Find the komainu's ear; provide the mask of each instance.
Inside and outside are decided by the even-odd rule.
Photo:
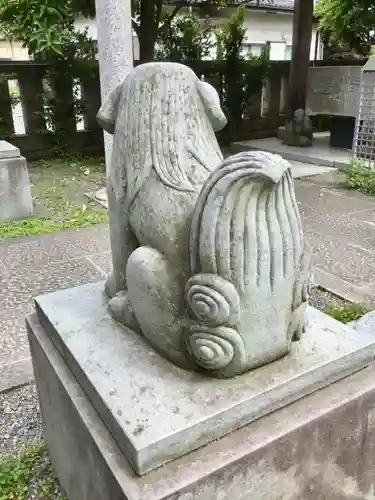
[[[121,94],[123,83],[121,83],[110,93],[104,101],[97,115],[97,120],[101,128],[107,132],[113,135],[115,130],[115,126],[118,110],[118,106]]]
[[[222,129],[226,126],[227,122],[226,118],[221,108],[219,95],[214,87],[208,83],[203,81],[197,80],[197,89],[200,96],[204,105],[204,107],[214,130],[214,131],[218,131]]]

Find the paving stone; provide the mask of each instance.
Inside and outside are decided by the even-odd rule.
[[[365,250],[352,245],[349,241],[342,238],[335,240],[328,236],[307,230],[306,239],[309,245],[314,251],[313,263],[316,267],[353,284],[358,287],[368,286],[375,278],[375,254],[369,252]]]
[[[375,252],[375,227],[360,220],[355,218],[351,215],[333,218],[328,218],[320,213],[315,218],[309,217],[304,217],[304,226],[306,231],[320,235],[324,238],[332,239],[341,243],[341,247],[349,244],[371,253]]]
[[[9,269],[3,272],[1,276],[2,287],[0,291],[0,311],[5,311],[14,307],[17,305],[27,303],[36,296],[61,289],[73,287],[78,285],[103,279],[103,274],[86,259],[83,256],[73,260],[46,265],[42,265],[25,268],[21,265],[16,269]]]
[[[112,268],[112,259],[111,254],[110,252],[106,252],[102,254],[93,254],[87,257],[89,261],[99,268],[103,273],[104,275],[108,275],[110,272]]]
[[[302,180],[296,181],[296,193],[297,199],[306,217],[314,217],[320,214],[321,218],[323,215],[332,219],[338,216],[341,217],[347,215],[374,209],[375,203],[373,199],[363,195],[353,190],[349,190],[333,186],[314,182],[314,178],[310,178],[310,181]]]
[[[32,300],[31,302],[3,311],[0,317],[0,380],[1,378],[1,367],[8,364],[13,363],[30,356],[28,340],[26,331],[25,320],[26,315],[34,311]]]
[[[11,389],[15,387],[21,386],[33,381],[34,377],[32,364],[31,357],[29,357],[18,361],[2,366],[0,372],[0,393]]]
[[[85,255],[105,252],[109,250],[109,234],[107,224],[85,228],[64,231],[54,234],[40,236],[36,238],[9,239],[0,243],[0,259],[7,268],[13,269],[22,266],[30,266],[64,261]]]
[[[363,331],[371,333],[375,333],[375,311],[373,310],[366,314],[355,322],[354,328],[358,331]]]
[[[370,228],[372,228],[375,233],[375,208],[371,208],[370,210],[365,210],[356,212],[352,214],[352,216],[356,221],[357,219],[360,223],[364,224]],[[375,205],[375,200],[374,198],[373,204]]]

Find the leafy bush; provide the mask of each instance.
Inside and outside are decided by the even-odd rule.
[[[214,42],[212,35],[214,30],[209,21],[200,19],[195,15],[191,13],[183,16],[177,16],[169,22],[163,21],[164,28],[159,31],[155,53],[155,59],[163,61],[173,61],[177,62],[198,61],[203,59],[209,56],[211,48],[213,48]],[[168,15],[167,11],[164,15],[166,19]]]
[[[375,169],[371,167],[367,166],[359,160],[353,160],[350,165],[346,173],[347,175],[347,182],[350,187],[359,191],[367,194],[373,196],[375,195]]]
[[[82,83],[95,78],[95,44],[88,35],[88,30],[80,32],[75,29],[75,14],[73,0],[64,3],[59,0],[0,0],[0,26],[2,34],[7,40],[19,40],[28,50],[30,57],[37,62],[51,64],[44,76],[53,92],[44,93],[41,97],[46,107],[46,113],[43,117],[52,130],[53,148],[57,154],[68,155],[76,135],[76,117],[81,115],[88,104],[79,96],[73,94],[72,87],[72,80],[78,80]],[[87,2],[82,1],[86,12]],[[4,128],[4,124],[0,123],[0,127]]]
[[[232,15],[227,22],[217,30],[218,53],[223,62],[224,76],[223,107],[229,119],[230,126],[235,128],[237,124],[241,122],[252,96],[257,92],[261,90],[269,65],[269,59],[267,50],[264,51],[261,57],[257,58],[246,59],[242,53],[246,30],[244,26],[244,17],[245,7],[241,5]]]
[[[352,321],[356,321],[368,312],[361,304],[352,303],[354,304],[350,304],[341,306],[335,306],[327,308],[326,313],[335,319],[341,322],[346,324]]]
[[[23,500],[27,498],[36,498],[39,500],[50,500],[53,498],[57,500],[67,500],[64,494],[62,494],[57,481],[53,473],[51,465],[48,459],[46,443],[38,443],[30,445],[23,450],[20,455],[16,457],[10,456],[0,456],[0,500]]]

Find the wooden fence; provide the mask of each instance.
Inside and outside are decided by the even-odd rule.
[[[48,66],[29,62],[13,62],[11,63],[0,63],[0,112],[1,130],[6,126],[7,133],[0,138],[9,140],[20,149],[23,155],[30,159],[39,159],[52,155],[53,134],[47,132],[43,95],[46,91],[44,81]],[[231,131],[231,140],[242,140],[274,136],[278,126],[284,123],[288,85],[289,62],[271,62],[263,87],[251,97],[241,120]],[[94,155],[103,153],[103,137],[96,121],[96,115],[100,105],[100,90],[98,73],[96,69],[95,77],[83,84],[81,90],[84,99],[88,104],[82,117],[80,126],[73,132],[70,147],[72,153],[80,153]],[[192,66],[198,76],[213,84],[220,94],[222,90],[220,85],[221,77],[217,61],[206,61]],[[20,99],[17,105],[14,104],[7,79],[17,80],[20,93]],[[63,92],[65,101],[70,98],[73,100],[73,82],[70,88],[59,88],[51,89],[56,93]],[[318,65],[336,65],[363,64],[365,61],[355,61],[319,62]],[[224,142],[227,138],[226,130],[218,136]]]

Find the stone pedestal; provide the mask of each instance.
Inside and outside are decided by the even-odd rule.
[[[28,217],[33,214],[33,202],[31,193],[26,159],[20,155],[19,149],[5,141],[0,141],[0,222],[5,222]]]
[[[289,499],[366,499],[374,490],[375,380],[372,362],[375,345],[374,335],[354,331],[313,309],[309,310],[309,328],[303,340],[295,344],[290,355],[274,363],[230,380],[214,380],[177,368],[156,354],[141,337],[117,325],[106,313],[106,300],[101,291],[104,284],[100,283],[43,296],[36,300],[37,312],[28,318],[27,324],[44,424],[53,464],[69,500],[146,500]]]

